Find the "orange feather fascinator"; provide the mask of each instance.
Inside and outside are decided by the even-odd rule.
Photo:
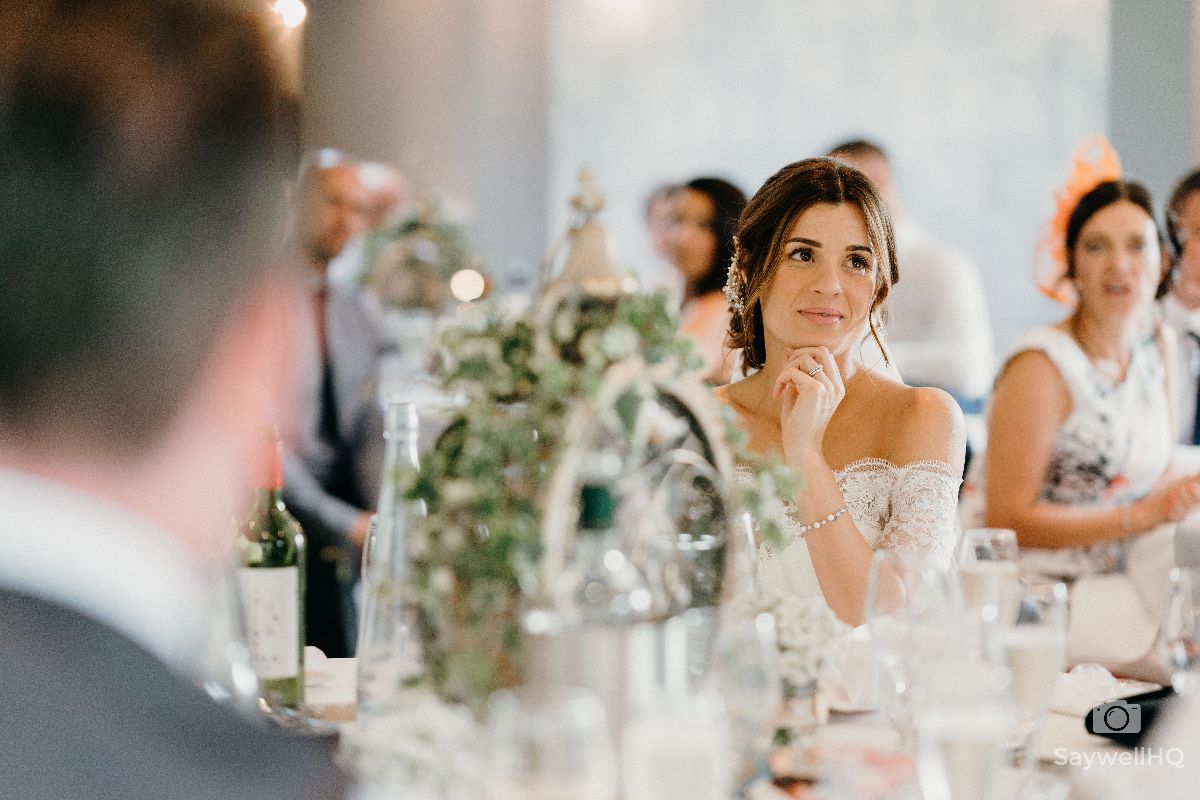
[[[1045,225],[1036,250],[1035,265],[1037,284],[1040,291],[1048,297],[1064,305],[1073,305],[1076,298],[1074,290],[1066,279],[1068,264],[1066,241],[1067,226],[1072,213],[1083,196],[1102,183],[1121,178],[1121,167],[1118,154],[1102,134],[1092,134],[1075,149],[1071,173],[1066,183],[1056,196],[1054,213]]]

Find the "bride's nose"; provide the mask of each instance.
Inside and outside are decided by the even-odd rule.
[[[814,271],[813,282],[809,285],[810,290],[823,295],[835,295],[840,294],[842,289],[840,281],[841,276],[836,264],[822,264]]]

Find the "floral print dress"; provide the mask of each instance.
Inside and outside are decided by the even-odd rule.
[[[1148,494],[1169,467],[1173,449],[1165,371],[1155,335],[1148,335],[1134,345],[1125,379],[1118,383],[1097,369],[1072,336],[1059,328],[1047,327],[1031,331],[1020,340],[1006,363],[1027,350],[1043,352],[1059,371],[1070,393],[1072,410],[1056,434],[1039,493],[1039,501],[1069,505],[1105,508],[1128,504]],[[1021,548],[1021,572],[1071,579],[1086,574],[1120,571],[1124,567],[1126,542],[1118,541],[1071,549]],[[975,458],[964,492],[963,527],[982,524],[985,475],[983,468],[984,458]]]

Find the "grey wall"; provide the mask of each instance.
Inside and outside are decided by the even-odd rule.
[[[545,177],[547,169],[545,118],[548,67],[544,35],[548,10],[544,0],[474,0],[470,2],[430,0],[312,0],[306,25],[303,62],[308,146],[337,146],[364,157],[395,162],[414,182],[444,198],[450,211],[469,225],[475,241],[494,268],[513,275],[531,273],[540,258],[546,232]]]
[[[1197,13],[1191,0],[1156,0],[1151,7],[1145,0],[1112,0],[1111,89],[1109,108],[1112,140],[1122,159],[1125,175],[1144,181],[1160,204],[1165,202],[1175,182],[1200,160],[1196,138],[1198,130],[1195,105]]]
[[[1023,330],[1064,313],[1032,288],[1032,252],[1076,143],[1094,130],[1108,133],[1122,154],[1127,174],[1145,179],[1160,197],[1183,171],[1199,160],[1195,3],[1179,0],[751,0],[736,4],[706,0],[313,0],[303,48],[309,141],[395,162],[463,215],[493,267],[517,285],[527,283],[542,250],[561,230],[578,169],[589,166],[610,198],[606,218],[626,264],[647,278],[657,271],[640,221],[643,196],[657,182],[709,173],[726,175],[751,192],[776,168],[854,134],[877,138],[891,150],[908,210],[931,234],[970,253],[982,270],[1001,351]]]
[[[556,0],[551,26],[550,187],[552,218],[562,220],[557,199],[566,196],[579,165],[591,166],[612,200],[609,222],[628,265],[649,276],[655,269],[640,219],[643,196],[656,182],[710,173],[728,176],[750,193],[779,167],[855,134],[878,139],[891,151],[909,212],[930,234],[970,253],[983,272],[1000,349],[1004,350],[1023,329],[1063,314],[1035,291],[1031,275],[1034,246],[1077,141],[1093,131],[1108,131],[1108,0],[802,0],[760,0],[735,6],[720,0],[661,0],[652,4],[606,0]]]

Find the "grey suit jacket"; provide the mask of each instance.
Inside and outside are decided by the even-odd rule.
[[[331,742],[289,737],[267,724],[257,725],[222,706],[123,635],[75,611],[17,592],[0,588],[0,795],[9,800],[215,800],[220,797],[250,800],[329,800],[348,796],[350,781],[331,761]]]
[[[383,419],[377,391],[379,361],[390,348],[377,307],[370,296],[354,289],[332,286],[327,296],[325,322],[329,365],[332,375],[337,434],[332,446],[319,438],[322,409],[321,368],[311,353],[297,354],[304,367],[304,402],[299,421],[299,437],[285,453],[285,499],[292,512],[315,521],[343,541],[361,512],[376,493],[381,470]]]
[[[298,437],[285,452],[285,502],[306,532],[308,540],[306,606],[306,640],[332,657],[346,657],[354,652],[357,614],[352,594],[359,561],[357,548],[348,537],[360,514],[373,506],[381,471],[383,444],[383,412],[377,398],[378,365],[388,346],[378,309],[371,296],[350,288],[330,286],[325,302],[325,329],[331,391],[326,392],[316,332],[297,355],[307,382],[297,430]],[[323,414],[331,394],[335,417],[332,431],[323,432]]]

